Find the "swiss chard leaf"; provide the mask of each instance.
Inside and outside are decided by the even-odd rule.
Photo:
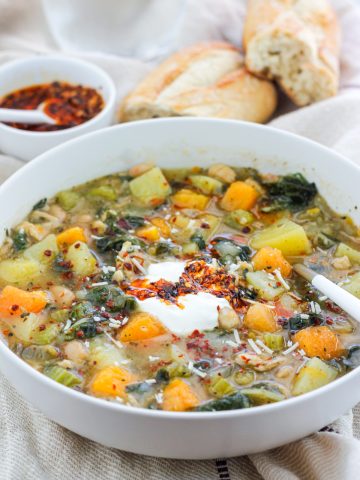
[[[43,198],[41,199],[32,207],[32,211],[36,210],[41,209],[45,206],[47,202],[47,198]]]
[[[246,408],[250,408],[250,402],[248,398],[240,392],[231,395],[225,396],[219,399],[209,401],[195,408],[196,411],[201,411],[205,412],[212,411],[218,411],[239,409]]]
[[[310,183],[299,173],[295,173],[295,174],[283,176],[276,182],[265,184],[267,187],[267,197],[262,202],[261,210],[266,213],[281,210],[287,209],[294,212],[301,210],[308,206],[317,193],[317,189],[315,183]]]
[[[21,251],[25,249],[27,247],[28,243],[27,234],[23,231],[18,231],[14,233],[12,237],[14,249],[17,251]]]
[[[200,233],[194,233],[190,238],[191,242],[193,242],[198,246],[199,250],[204,250],[206,246],[206,243],[203,237]]]

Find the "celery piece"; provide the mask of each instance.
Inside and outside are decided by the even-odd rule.
[[[218,374],[216,374],[212,376],[210,380],[209,391],[212,395],[219,398],[233,393],[237,390],[230,384],[230,382]]]
[[[231,228],[240,230],[244,227],[250,225],[254,222],[255,218],[253,214],[250,212],[243,210],[239,209],[231,212],[225,215],[224,219],[224,223]]]
[[[352,264],[360,264],[360,251],[358,251],[351,247],[343,243],[340,243],[337,248],[335,252],[335,257],[340,257],[347,256]]]
[[[154,206],[159,205],[164,202],[171,192],[171,187],[160,169],[157,167],[146,172],[142,175],[130,181],[129,186],[132,195],[143,204],[147,206]]]
[[[61,310],[52,311],[50,314],[50,319],[59,323],[64,323],[69,317],[69,310],[67,309],[59,309]]]
[[[59,366],[54,365],[44,367],[43,373],[50,378],[63,385],[70,387],[80,384],[82,381],[81,377],[71,371]]]
[[[41,330],[39,328],[35,329],[32,333],[31,339],[32,343],[39,345],[45,345],[49,344],[54,341],[59,333],[61,327],[57,324],[47,324],[49,325],[45,325],[45,328]]]
[[[238,385],[242,386],[247,385],[251,383],[255,380],[255,372],[254,372],[250,370],[246,370],[244,371],[240,371],[236,372],[234,376],[234,380]]]
[[[278,285],[278,282],[276,278],[272,279],[268,274],[263,271],[257,271],[255,272],[248,272],[246,275],[246,279],[249,284],[253,287],[260,297],[266,300],[273,300],[278,297],[284,292],[284,288],[282,285]]]
[[[274,351],[279,351],[283,350],[284,346],[284,338],[282,335],[270,333],[265,333],[263,338],[265,345]]]
[[[113,201],[117,200],[117,194],[116,192],[111,186],[107,185],[100,185],[100,186],[92,188],[87,193],[88,196],[93,197],[100,197],[106,200]]]
[[[51,345],[31,345],[24,348],[21,354],[21,356],[25,361],[30,362],[44,362],[55,359],[60,355],[60,351],[55,347]]]
[[[292,393],[295,396],[309,392],[327,384],[334,380],[338,374],[337,370],[333,367],[316,357],[312,357],[306,363],[300,370],[296,376],[293,386]]]
[[[190,175],[189,180],[191,184],[203,193],[207,195],[220,194],[223,189],[223,183],[216,179],[208,176],[202,175]]]
[[[309,254],[311,251],[311,245],[303,227],[285,218],[278,221],[269,227],[255,233],[252,238],[250,244],[251,247],[257,250],[263,247],[268,246],[280,249],[285,256],[295,256]]]
[[[76,206],[79,201],[81,197],[79,194],[73,191],[69,190],[59,192],[56,196],[56,200],[59,205],[65,210],[68,211],[72,209]]]

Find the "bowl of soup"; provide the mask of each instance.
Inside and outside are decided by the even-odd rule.
[[[356,200],[359,167],[334,152],[311,141],[274,129],[242,122],[202,119],[164,119],[118,126],[84,136],[45,153],[0,186],[1,249],[0,254],[0,369],[21,394],[51,419],[77,433],[105,445],[137,453],[172,458],[216,458],[253,453],[294,441],[327,425],[359,401],[360,328],[352,318],[293,271],[293,263],[301,263],[335,281],[357,297],[360,293],[360,239],[357,226],[360,217]]]

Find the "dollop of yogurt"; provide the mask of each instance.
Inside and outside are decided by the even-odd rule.
[[[200,292],[196,294],[188,294],[178,297],[177,301],[178,305],[168,303],[156,297],[151,297],[144,300],[137,300],[140,309],[155,316],[173,333],[177,335],[186,335],[191,333],[196,329],[200,331],[207,330],[212,330],[218,326],[218,317],[219,309],[230,306],[229,302],[225,299],[206,292]],[[186,262],[176,261],[170,261],[153,264],[149,266],[147,275],[145,279],[151,282],[155,282],[161,279],[172,282],[177,282],[180,278],[186,266]]]
[[[162,279],[171,282],[178,282],[186,266],[186,262],[176,261],[169,261],[167,262],[163,262],[150,264],[146,278],[150,282],[154,282],[158,281]]]

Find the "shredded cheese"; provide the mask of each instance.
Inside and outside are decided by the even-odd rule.
[[[266,345],[259,339],[258,338],[255,342],[256,344],[266,352],[270,354],[273,354],[273,350],[271,349]]]
[[[248,339],[248,342],[250,346],[255,352],[256,353],[259,355],[261,355],[261,353],[262,353],[260,349],[252,339]]]
[[[286,290],[290,290],[290,287],[286,282],[281,274],[280,270],[276,269],[275,268],[274,273],[276,277]]]
[[[292,352],[298,348],[299,344],[297,341],[296,343],[292,344],[289,348],[282,352],[283,355],[287,355]]]
[[[233,332],[235,340],[235,341],[239,346],[241,343],[241,341],[239,333],[237,329],[234,329]]]

